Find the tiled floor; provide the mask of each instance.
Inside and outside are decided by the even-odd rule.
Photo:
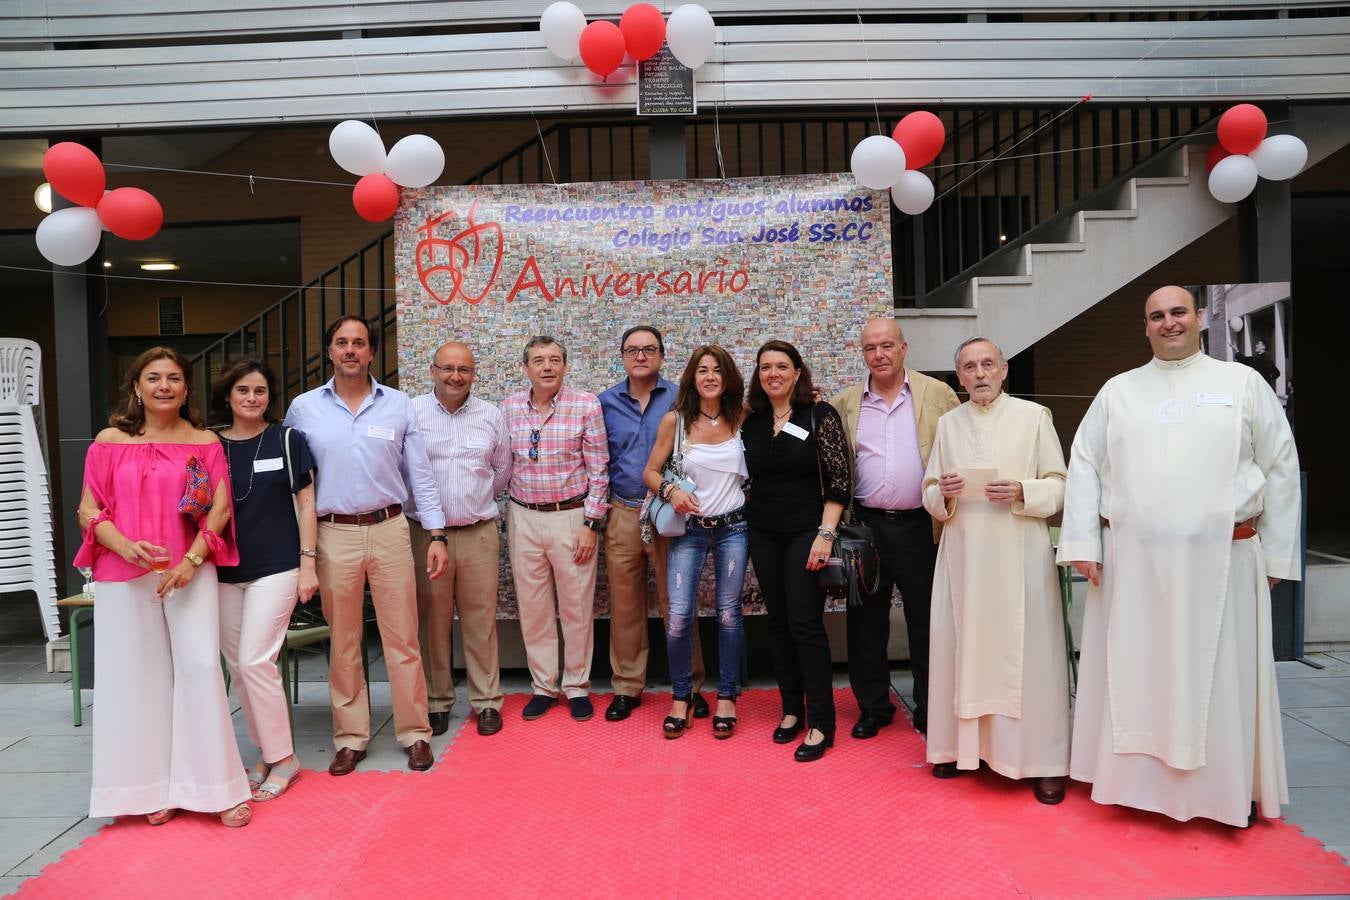
[[[46,674],[42,635],[35,608],[9,603],[0,606],[0,798],[0,894],[8,894],[108,821],[87,819],[91,726],[72,726],[69,676]],[[1291,801],[1285,817],[1350,860],[1350,651],[1310,656],[1325,668],[1317,669],[1298,662],[1278,663]],[[319,657],[307,654],[302,663],[301,703],[295,709],[296,746],[307,768],[323,770],[332,754],[324,665]],[[381,660],[372,661],[373,728],[378,728],[363,769],[402,769],[407,759],[394,740],[388,689]],[[469,712],[463,699],[454,711],[451,733],[432,740],[433,751],[439,755]],[[522,673],[508,673],[503,687],[510,692],[528,692],[528,678]],[[894,681],[903,696],[910,690],[908,672],[896,671]],[[236,734],[245,734],[244,724],[236,711]],[[246,738],[241,737],[241,751],[251,760]],[[85,705],[92,703],[93,691],[84,692]]]

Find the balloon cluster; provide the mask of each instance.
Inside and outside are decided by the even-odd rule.
[[[443,150],[433,138],[422,134],[412,134],[401,139],[386,153],[382,139],[372,127],[359,120],[345,120],[334,127],[329,137],[329,150],[335,162],[346,171],[361,177],[353,189],[353,205],[357,213],[367,221],[376,222],[387,220],[397,209],[399,202],[399,187],[418,188],[428,186],[439,178],[446,164]]]
[[[62,142],[49,147],[43,158],[42,169],[53,190],[78,206],[58,209],[46,216],[36,230],[36,242],[40,253],[49,261],[57,265],[72,266],[84,263],[97,250],[103,229],[127,240],[145,240],[157,233],[163,224],[163,209],[154,196],[139,188],[125,187],[106,192],[106,175],[102,162],[89,148],[75,142]]]
[[[895,206],[908,215],[917,215],[927,210],[934,198],[935,190],[930,178],[919,170],[936,159],[945,143],[945,129],[939,117],[928,111],[917,111],[907,115],[898,123],[890,137],[876,135],[865,138],[854,149],[851,156],[851,170],[859,183],[874,190],[889,190]]]
[[[547,7],[540,18],[540,31],[546,46],[556,56],[568,62],[578,58],[596,75],[605,78],[617,70],[627,55],[640,62],[657,54],[664,43],[668,43],[675,58],[690,69],[697,69],[708,60],[715,42],[715,26],[709,11],[697,4],[685,4],[675,8],[667,21],[658,8],[647,3],[635,3],[625,11],[617,26],[607,21],[587,22],[583,12],[573,3],[560,0]]]
[[[1218,126],[1218,143],[1209,148],[1206,158],[1206,165],[1209,172],[1208,185],[1211,195],[1220,202],[1233,203],[1243,200],[1254,190],[1259,177],[1274,181],[1291,179],[1302,170],[1307,160],[1307,147],[1298,137],[1289,134],[1266,136],[1268,121],[1259,108],[1251,104],[1238,104],[1220,115]]]

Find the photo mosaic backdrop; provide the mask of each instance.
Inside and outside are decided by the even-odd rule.
[[[448,340],[461,340],[473,347],[478,371],[473,393],[494,403],[527,385],[519,360],[530,335],[552,334],[568,348],[567,385],[598,393],[624,378],[618,342],[624,328],[648,322],[663,330],[666,347],[665,376],[676,382],[692,348],[707,341],[725,345],[748,379],[756,348],[769,339],[787,339],[798,346],[826,397],[864,374],[857,338],[867,317],[887,313],[893,305],[889,201],[885,193],[862,189],[846,174],[718,181],[664,181],[554,185],[450,186],[405,191],[396,222],[399,385],[412,396],[429,390],[428,363],[436,347]],[[503,615],[514,616],[514,601],[503,561]],[[607,610],[602,572],[597,611]]]

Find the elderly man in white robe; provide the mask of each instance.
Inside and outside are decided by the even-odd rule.
[[[931,615],[927,758],[936,777],[951,778],[984,764],[1010,779],[1032,779],[1034,796],[1045,805],[1062,802],[1069,765],[1069,686],[1061,603],[1047,520],[1062,508],[1066,463],[1047,408],[1003,393],[1008,367],[997,344],[978,336],[961,344],[956,353],[956,373],[970,400],[940,418],[923,485],[924,506],[944,524],[935,573]]]
[[[1277,818],[1288,797],[1273,651],[1269,588],[1279,580],[1300,578],[1298,461],[1291,429],[1273,391],[1256,370],[1213,359],[1200,352],[1201,316],[1189,291],[1169,285],[1154,292],[1145,302],[1146,332],[1155,358],[1108,381],[1090,407],[1073,441],[1059,558],[1089,579],[1073,737],[1071,778],[1092,783],[1093,801],[1156,811],[1183,822],[1198,816],[1243,828],[1258,814]]]

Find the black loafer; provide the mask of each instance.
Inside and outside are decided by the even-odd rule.
[[[641,705],[640,697],[616,694],[609,703],[605,713],[605,721],[621,721],[626,719],[631,715],[632,711]]]
[[[773,741],[778,744],[784,744],[791,743],[804,729],[803,717],[797,717],[797,722],[790,726],[780,726],[776,728],[773,733]]]
[[[551,696],[534,694],[522,711],[522,718],[528,722],[542,717],[557,700]]]
[[[894,713],[887,715],[883,713],[874,711],[864,711],[851,731],[851,736],[856,739],[869,739],[877,736],[880,729],[892,724]]]
[[[1055,805],[1063,801],[1065,795],[1066,777],[1060,776],[1058,777],[1041,777],[1033,780],[1033,788],[1036,799],[1042,804]]]
[[[693,693],[693,717],[697,719],[702,719],[707,718],[712,714],[708,703],[700,693]]]
[[[963,773],[957,767],[955,762],[936,763],[933,767],[932,772],[933,777],[941,779],[951,779],[959,776]]]
[[[447,732],[449,728],[450,718],[450,711],[442,712],[430,712],[428,716],[432,734],[438,736]]]
[[[577,721],[585,721],[592,718],[594,710],[592,702],[585,696],[568,698],[568,704],[571,717]]]

